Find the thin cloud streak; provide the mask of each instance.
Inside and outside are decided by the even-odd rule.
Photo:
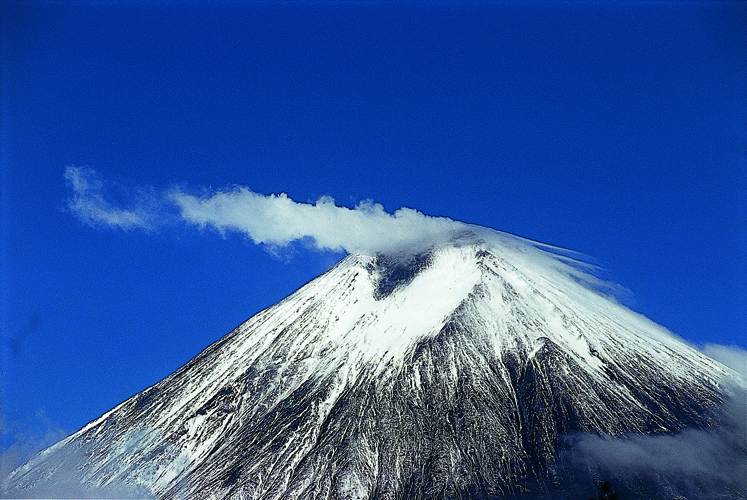
[[[65,176],[72,195],[68,201],[69,210],[86,224],[96,227],[102,226],[125,230],[142,229],[149,231],[177,222],[215,230],[221,234],[238,233],[258,244],[264,244],[271,248],[283,247],[295,242],[310,240],[314,248],[321,250],[372,253],[407,249],[411,251],[421,250],[423,245],[431,245],[443,242],[466,228],[465,224],[446,218],[428,216],[412,208],[400,208],[392,214],[385,211],[382,205],[369,201],[360,202],[354,209],[336,205],[331,197],[321,197],[315,204],[296,202],[285,194],[262,195],[244,187],[208,191],[194,195],[178,187],[159,193],[152,189],[139,189],[131,198],[129,206],[120,206],[108,200],[105,193],[107,185],[94,170],[87,167],[67,166]]]
[[[93,227],[106,226],[127,230],[136,229],[153,230],[158,223],[154,217],[155,200],[139,192],[133,208],[127,208],[117,207],[105,199],[105,183],[92,168],[85,167],[67,166],[65,170],[65,179],[73,195],[68,199],[68,209],[85,223]]]
[[[264,196],[253,192],[242,186],[228,191],[217,191],[200,197],[175,190],[168,197],[177,205],[184,220],[201,228],[212,227],[221,233],[236,232],[247,236],[255,243],[282,246],[310,237],[318,250],[344,251],[349,253],[386,251],[402,248],[411,248],[425,241],[432,243],[442,240],[464,229],[464,225],[450,219],[427,216],[416,210],[408,208],[400,208],[392,214],[387,213],[381,205],[369,201],[361,203],[352,209],[335,205],[333,198],[323,197],[314,204],[295,202],[285,194]]]

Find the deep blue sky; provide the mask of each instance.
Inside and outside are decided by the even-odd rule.
[[[118,185],[166,189],[177,184],[195,189],[240,184],[264,194],[285,192],[297,201],[314,201],[325,194],[350,207],[365,199],[376,200],[391,212],[402,206],[494,228],[589,254],[606,267],[605,277],[632,290],[635,309],[695,344],[716,343],[747,347],[747,173],[747,31],[747,2],[287,2],[267,3],[133,2],[2,2],[2,448],[22,440],[42,444],[45,433],[72,432],[135,393],[162,379],[257,311],[278,301],[334,263],[339,256],[297,248],[280,259],[243,238],[172,227],[152,232],[89,228],[66,209],[65,165],[88,165]]]

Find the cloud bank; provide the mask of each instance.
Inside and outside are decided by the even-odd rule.
[[[124,194],[122,202],[116,203],[110,199],[118,190],[114,184],[103,181],[94,170],[87,167],[68,166],[65,171],[65,177],[72,194],[68,201],[68,208],[85,223],[92,226],[118,228],[124,230],[141,229],[150,231],[166,225],[181,223],[215,230],[221,234],[236,233],[272,248],[282,247],[300,241],[308,241],[318,250],[343,251],[349,253],[371,253],[392,251],[405,248],[417,250],[421,245],[431,245],[445,241],[465,229],[466,225],[448,218],[432,217],[410,208],[401,208],[390,214],[379,204],[367,200],[352,208],[336,205],[332,198],[322,197],[314,203],[296,202],[285,194],[263,195],[241,186],[218,190],[204,190],[196,195],[178,187],[159,192],[151,188],[139,188]]]
[[[747,499],[747,381],[744,376],[747,363],[747,351],[734,346],[712,345],[703,348],[705,353],[736,371],[733,377],[722,382],[730,397],[718,411],[719,424],[712,429],[686,429],[678,433],[652,436],[631,434],[623,437],[608,437],[581,433],[568,437],[568,447],[561,458],[564,466],[572,472],[575,480],[592,477],[600,481],[611,481],[620,498],[635,499],[665,498],[732,499]]]

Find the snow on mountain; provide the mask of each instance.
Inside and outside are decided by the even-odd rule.
[[[471,226],[449,243],[417,254],[352,255],[284,300],[252,317],[169,377],[128,400],[22,466],[10,476],[10,495],[26,496],[74,482],[94,491],[112,487],[151,491],[158,498],[366,499],[425,498],[496,498],[546,493],[564,480],[558,457],[566,436],[581,433],[604,436],[673,434],[689,428],[710,428],[718,423],[718,410],[727,397],[723,383],[733,372],[593,288],[594,278],[571,258],[515,236]]]

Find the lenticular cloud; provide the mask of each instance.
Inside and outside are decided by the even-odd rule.
[[[178,187],[162,192],[142,188],[134,189],[119,203],[113,202],[110,195],[114,184],[102,180],[95,171],[87,167],[67,166],[65,176],[72,194],[68,201],[68,208],[84,222],[92,226],[105,226],[127,230],[138,228],[148,230],[179,222],[203,228],[214,229],[222,234],[237,233],[249,238],[255,243],[276,247],[282,247],[301,240],[310,240],[315,248],[322,250],[368,253],[407,249],[418,251],[423,244],[432,245],[447,240],[465,228],[465,224],[446,218],[428,216],[410,208],[401,208],[390,214],[379,204],[368,201],[362,202],[354,208],[338,206],[331,197],[322,197],[314,203],[296,202],[284,193],[267,195],[256,193],[245,187],[236,187],[220,190],[204,190],[197,194]]]

